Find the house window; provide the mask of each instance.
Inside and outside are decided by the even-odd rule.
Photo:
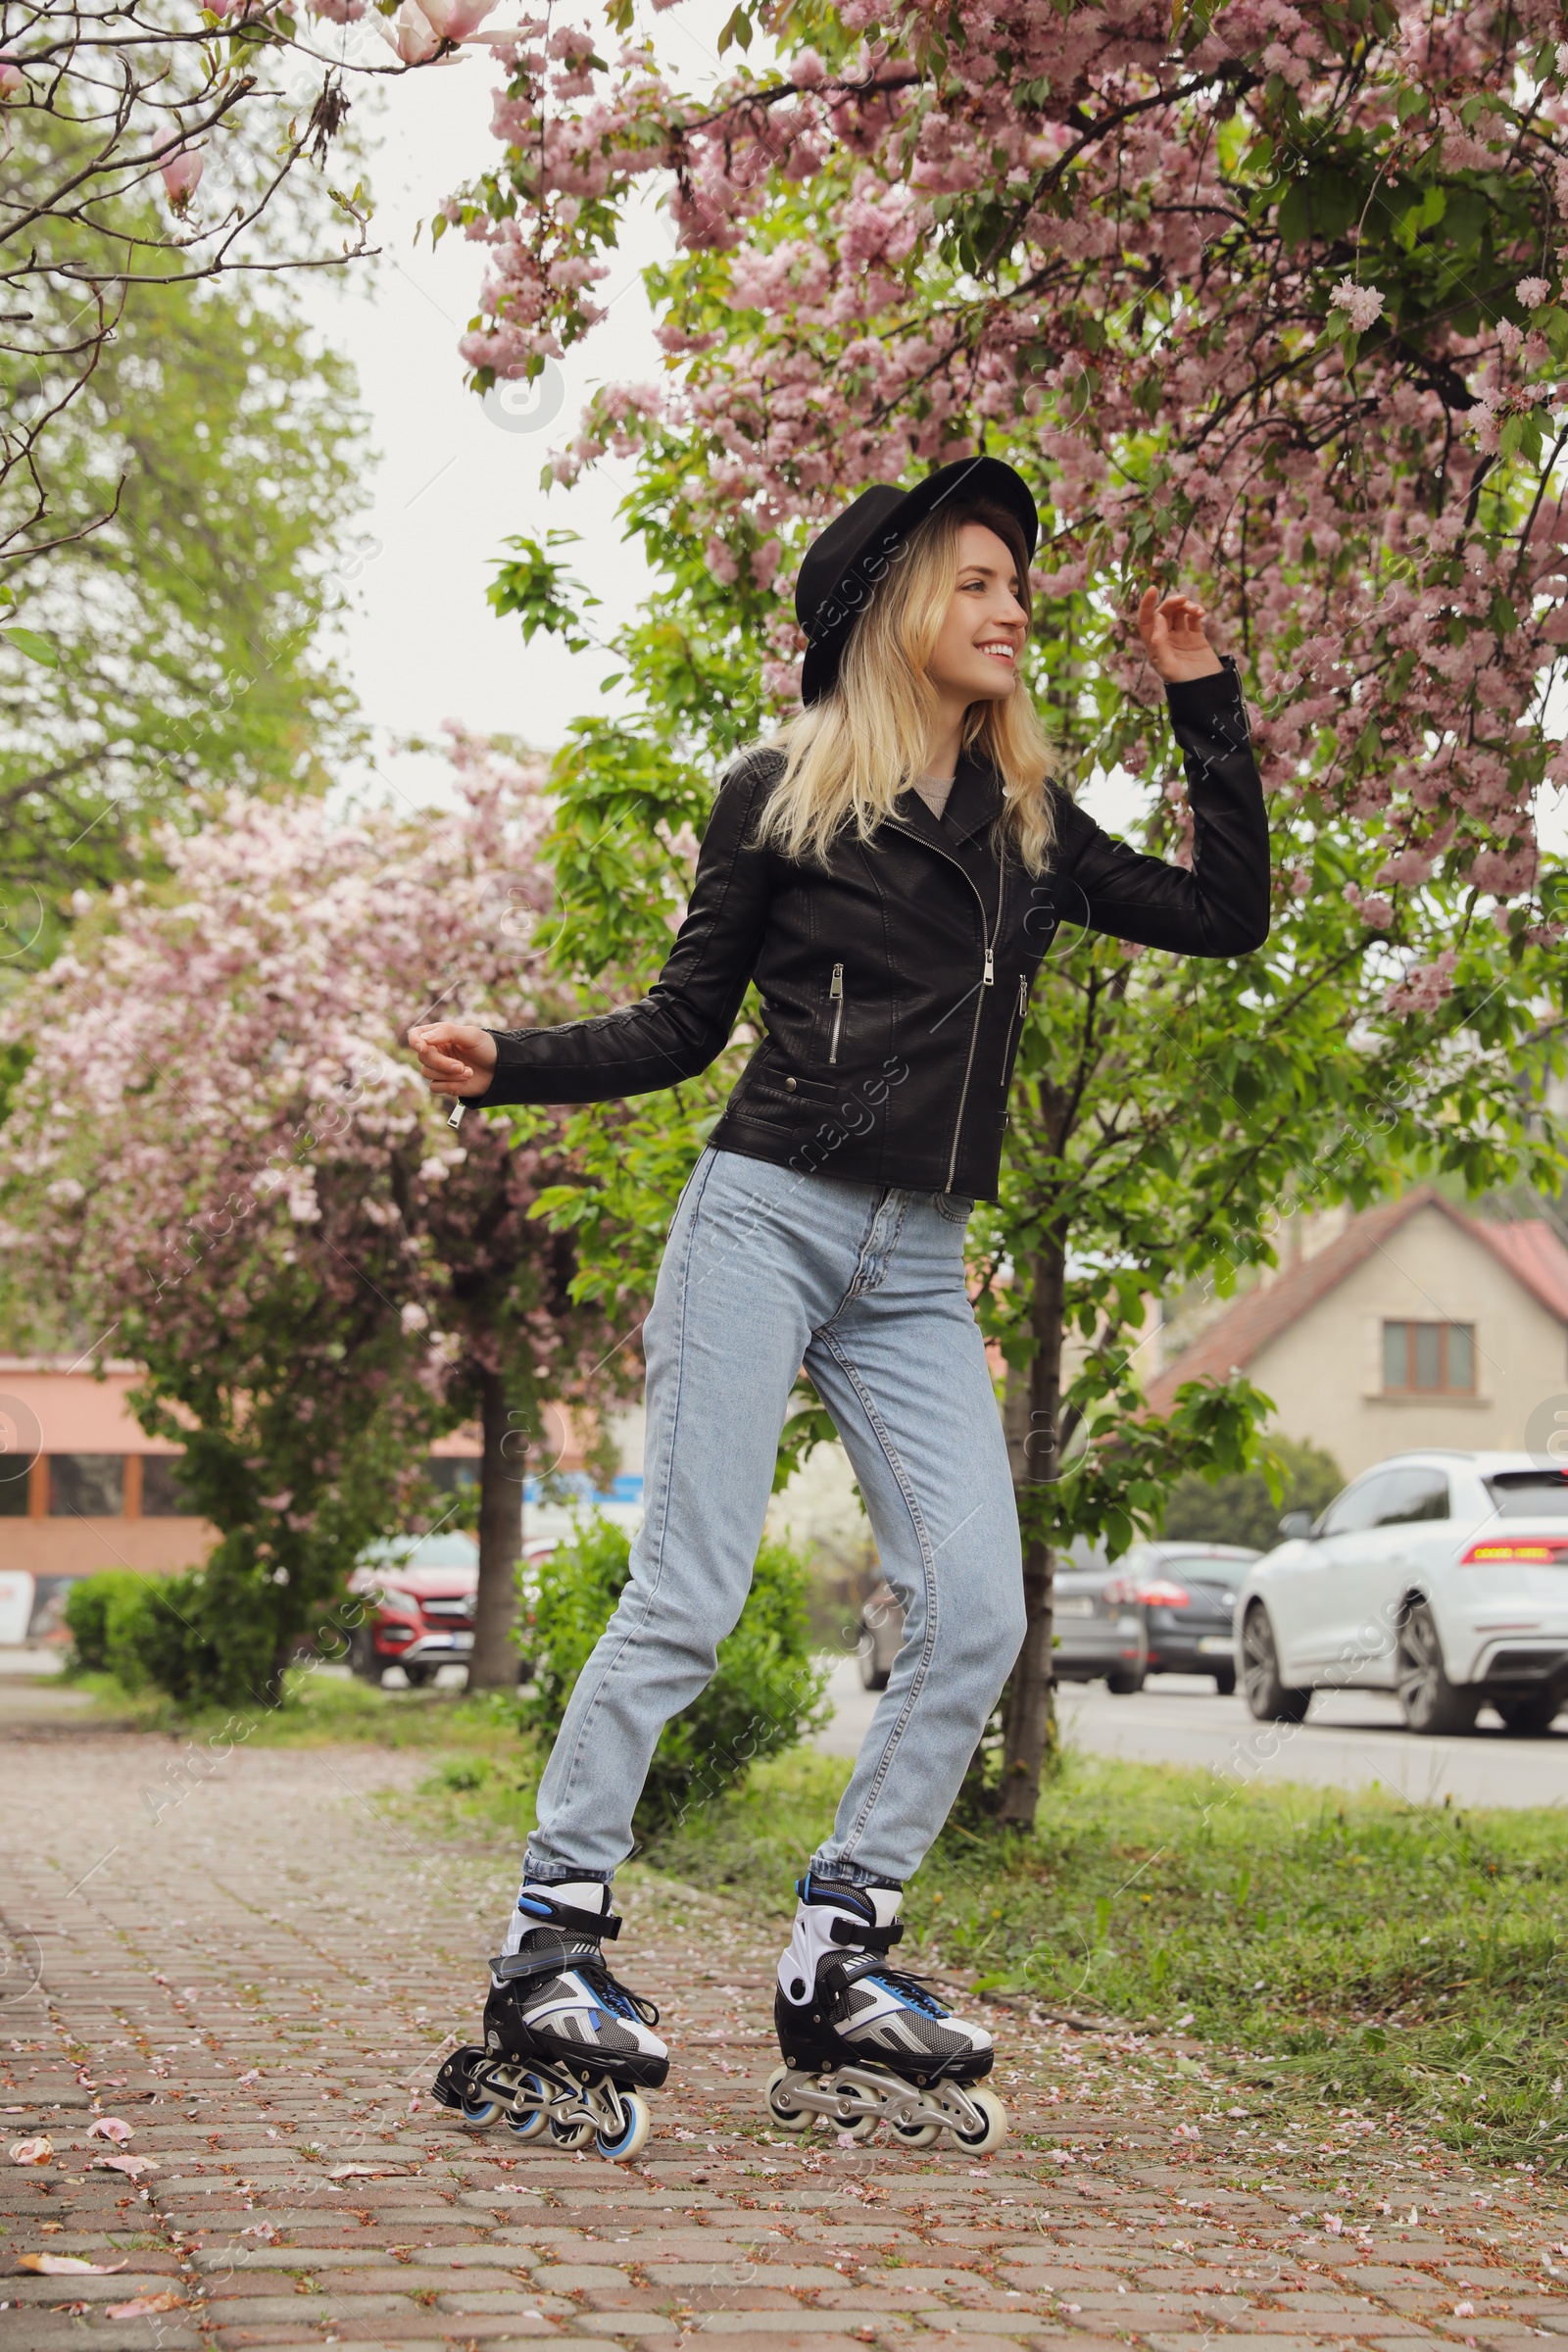
[[[197,1506],[187,1494],[178,1477],[179,1456],[147,1455],[142,1458],[141,1513],[142,1517],[198,1516]]]
[[[1474,1365],[1474,1326],[1462,1323],[1386,1321],[1383,1328],[1384,1392],[1410,1395],[1474,1395],[1475,1386]]]
[[[49,1456],[49,1515],[99,1517],[122,1515],[124,1504],[124,1458],[122,1454],[80,1453]]]
[[[428,1481],[438,1494],[464,1494],[479,1486],[480,1464],[477,1457],[451,1456],[440,1457],[426,1456],[425,1474]]]

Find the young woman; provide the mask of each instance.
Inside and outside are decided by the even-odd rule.
[[[808,640],[800,714],[724,776],[705,836],[687,914],[658,982],[644,1002],[558,1029],[493,1032],[441,1021],[409,1032],[432,1090],[479,1105],[618,1100],[696,1076],[721,1052],[752,982],[764,1032],[680,1199],[647,1323],[646,1514],[621,1600],[577,1682],[542,1784],[519,1901],[494,1972],[485,2034],[491,2055],[552,2069],[513,2113],[514,2129],[553,2131],[623,2155],[648,2128],[630,2088],[665,2079],[656,2014],[617,1984],[603,1960],[613,1872],[632,1848],[632,1814],[660,1730],[702,1690],[747,1596],[790,1392],[803,1363],[841,1434],[905,1619],[904,1642],[827,1839],[808,1865],[775,2003],[785,2066],[769,2087],[776,2122],[803,2125],[815,2109],[869,2130],[880,2113],[915,2141],[948,2128],[974,2148],[1001,2136],[1001,2104],[973,2086],[992,2065],[991,2040],[887,1963],[904,1887],[938,1833],[1023,1638],[1019,1532],[997,1400],[964,1280],[963,1230],[976,1198],[995,1198],[1011,1067],[1034,975],[1062,924],[1189,955],[1237,956],[1267,937],[1269,889],[1265,812],[1234,664],[1215,658],[1192,601],[1146,591],[1137,623],[1185,755],[1195,827],[1190,870],[1113,842],[1051,780],[1048,745],[1017,671],[1030,628],[1029,568],[1039,525],[1027,485],[1008,466],[983,458],[943,467],[912,490],[871,487],[816,538],[803,563],[796,607]],[[486,2110],[476,2049],[448,2064],[449,2102]],[[552,2087],[563,2069],[602,2097],[570,2110]]]

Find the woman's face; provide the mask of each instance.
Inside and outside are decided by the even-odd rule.
[[[954,591],[926,673],[939,691],[965,703],[1003,700],[1013,691],[1028,626],[1014,561],[1004,542],[988,526],[975,522],[963,524],[958,541],[958,567]]]

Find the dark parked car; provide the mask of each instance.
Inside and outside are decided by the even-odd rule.
[[[1087,1682],[1102,1678],[1112,1695],[1131,1695],[1142,1690],[1148,1665],[1144,1619],[1137,1607],[1114,1592],[1119,1581],[1102,1565],[1083,1569],[1068,1566],[1057,1571],[1054,1585],[1054,1646],[1053,1667],[1057,1682]]]
[[[1147,1673],[1179,1673],[1212,1676],[1220,1695],[1230,1695],[1236,1688],[1234,1622],[1239,1588],[1250,1564],[1261,1555],[1250,1548],[1171,1540],[1135,1545],[1116,1565],[1103,1586],[1106,1605],[1136,1610],[1147,1632]]]

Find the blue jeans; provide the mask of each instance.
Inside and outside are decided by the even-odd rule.
[[[967,1200],[808,1175],[710,1148],[698,1162],[676,1211],[644,1335],[647,1363],[646,1511],[619,1604],[578,1678],[540,1788],[526,1875],[537,1881],[607,1880],[633,1847],[632,1813],[662,1725],[701,1692],[747,1598],[790,1394],[803,1362],[841,1435],[866,1506],[884,1573],[906,1609],[904,1642],[814,1871],[860,1884],[906,1881],[938,1834],[1019,1648],[1024,1628],[1019,1531],[1000,1413],[963,1272]]]

